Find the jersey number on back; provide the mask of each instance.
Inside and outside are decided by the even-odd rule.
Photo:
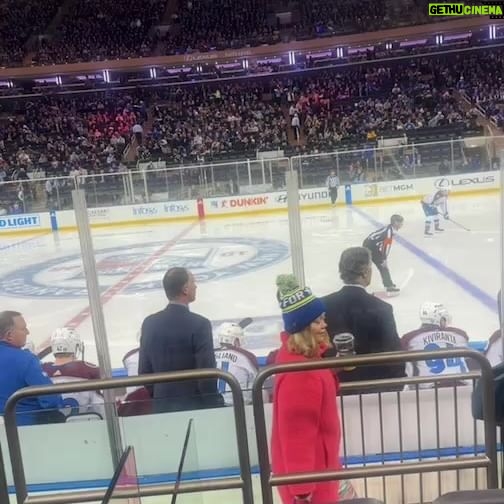
[[[434,374],[440,374],[444,372],[446,368],[459,368],[460,373],[467,373],[468,371],[463,359],[461,358],[449,358],[447,359],[437,359],[427,360],[426,364],[430,371]],[[441,347],[435,343],[431,343],[424,348],[425,351],[439,350]],[[455,346],[447,343],[447,348],[455,348]]]

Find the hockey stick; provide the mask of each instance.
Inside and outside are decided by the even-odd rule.
[[[249,317],[243,319],[237,324],[243,329],[244,329],[248,326],[253,322],[253,319]]]
[[[450,218],[446,220],[448,220],[460,228],[466,231],[470,232],[471,230],[463,225],[455,221]]]

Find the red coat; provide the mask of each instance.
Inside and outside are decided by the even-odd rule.
[[[341,469],[339,454],[341,439],[340,421],[337,400],[337,379],[329,369],[316,371],[278,374],[275,379],[273,406],[273,427],[271,444],[272,456],[272,469],[274,474],[290,474],[298,472],[310,472],[329,469]],[[295,495],[312,494],[312,504],[328,504],[338,501],[338,482],[322,482],[278,487],[283,504],[292,504]],[[276,364],[308,361],[306,357],[289,352],[284,344],[280,349],[276,358]]]

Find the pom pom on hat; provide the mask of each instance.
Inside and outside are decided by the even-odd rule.
[[[300,288],[299,282],[293,274],[282,274],[277,276],[276,281],[276,285],[278,289],[277,292],[277,298],[280,303],[282,297]]]

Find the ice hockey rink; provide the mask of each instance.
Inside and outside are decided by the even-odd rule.
[[[94,229],[93,236],[109,344],[113,368],[121,368],[123,355],[136,346],[142,319],[167,304],[160,282],[164,273],[171,266],[184,266],[195,272],[198,282],[197,300],[190,308],[216,322],[252,317],[255,323],[247,329],[246,347],[261,357],[277,346],[277,336],[281,327],[280,312],[276,302],[275,276],[292,271],[287,213],[209,219],[203,223],[199,221]],[[394,308],[399,335],[419,326],[418,309],[423,300],[443,302],[452,313],[454,325],[467,331],[472,341],[485,341],[498,327],[496,296],[500,283],[500,211],[498,195],[452,197],[449,203],[450,216],[471,230],[464,230],[449,222],[444,223],[445,232],[428,239],[423,236],[424,216],[418,201],[384,204],[345,206],[302,212],[302,220],[306,282],[318,296],[339,289],[338,262],[340,254],[346,247],[360,245],[367,234],[388,220],[392,213],[404,215],[405,224],[392,248],[389,263],[395,283],[402,288],[400,296],[388,299]],[[62,232],[43,235],[0,239],[0,301],[3,309],[22,311],[28,323],[32,340],[37,346],[47,339],[55,328],[67,325],[75,327],[86,344],[86,360],[97,362],[78,236],[76,232]],[[383,291],[376,269],[370,291]]]

